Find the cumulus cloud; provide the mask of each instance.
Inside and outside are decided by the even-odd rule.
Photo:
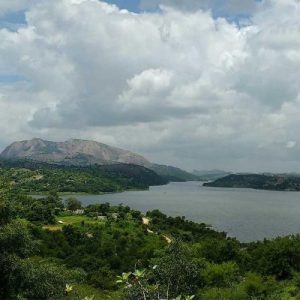
[[[164,5],[169,7],[173,7],[179,9],[183,11],[208,10],[212,11],[217,15],[225,15],[227,16],[240,14],[243,15],[248,15],[253,13],[257,8],[259,2],[255,0],[242,0],[244,1],[236,0],[229,0],[225,1],[213,0],[184,0],[186,1],[178,0],[141,0],[140,5],[141,10],[152,10]]]
[[[24,81],[0,83],[0,124],[2,131],[0,146],[15,139],[36,136],[59,140],[71,137],[90,138],[140,152],[155,161],[178,165],[187,168],[223,168],[235,170],[265,171],[270,170],[300,170],[300,160],[297,153],[299,143],[298,136],[300,105],[300,19],[300,3],[295,0],[266,0],[258,5],[255,1],[227,1],[225,9],[252,12],[251,25],[240,28],[223,18],[215,18],[210,11],[196,5],[211,5],[211,1],[185,1],[186,10],[177,5],[162,6],[162,11],[135,14],[98,0],[44,0],[30,5],[26,12],[26,24],[15,31],[0,29],[0,75],[19,75]]]

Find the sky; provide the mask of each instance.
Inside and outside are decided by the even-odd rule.
[[[189,170],[214,168],[245,172],[300,172],[300,17],[300,0],[221,0],[111,0],[107,2],[96,0],[11,0],[0,2],[0,150],[13,141],[37,137],[57,141],[73,138],[91,139],[140,153],[154,162],[173,165]]]

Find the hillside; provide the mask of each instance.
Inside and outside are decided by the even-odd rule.
[[[67,166],[44,163],[40,162],[26,161],[12,161],[0,160],[0,179],[3,178],[10,182],[12,188],[28,193],[43,192],[54,190],[67,193],[74,192],[95,193],[112,192],[116,192],[133,189],[148,189],[149,186],[166,184],[167,182],[153,171],[141,166],[126,164],[98,165],[88,166]]]
[[[212,182],[204,183],[204,186],[213,187],[243,188],[248,188],[269,190],[288,191],[300,191],[300,177],[285,175],[279,175],[273,174],[275,175],[253,174],[233,174],[222,178],[220,178]]]
[[[4,149],[4,151],[0,154],[0,158],[11,161],[16,160],[16,161],[23,160],[68,166],[79,166],[102,165],[130,164],[144,167],[153,171],[163,178],[164,181],[179,181],[198,180],[197,176],[175,167],[155,164],[152,163],[141,155],[125,150],[94,141],[75,139],[71,139],[64,142],[58,142],[48,141],[41,139],[35,138],[31,140],[18,141],[13,143]]]

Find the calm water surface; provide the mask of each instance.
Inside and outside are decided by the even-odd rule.
[[[197,182],[186,182],[184,183],[173,183],[163,186],[150,187],[150,191],[136,191],[113,194],[99,195],[80,195],[76,196],[84,205],[107,202],[117,205],[121,203],[135,209],[145,212],[149,210],[158,209],[167,214],[173,216],[185,216],[187,219],[198,222],[203,222],[212,225],[215,229],[227,232],[229,236],[237,237],[241,241],[250,241],[290,234],[300,233],[300,192],[284,192],[266,191],[247,189],[232,189],[203,187],[201,183]]]

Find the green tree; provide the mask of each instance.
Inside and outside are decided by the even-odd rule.
[[[76,198],[72,197],[71,197],[67,199],[65,203],[67,209],[71,211],[76,211],[76,210],[81,208],[82,206],[81,202]]]
[[[16,276],[16,271],[18,267],[21,260],[28,257],[29,255],[33,253],[34,243],[28,229],[26,222],[17,220],[11,222],[4,225],[0,227],[0,299],[9,299],[10,294],[15,291],[16,286],[13,284]]]
[[[182,243],[175,241],[168,247],[162,257],[152,260],[152,264],[156,266],[153,271],[156,280],[164,289],[168,293],[169,297],[175,297],[182,294],[185,295],[189,295],[194,294],[198,284],[199,274],[199,270],[197,264],[193,262],[192,258],[186,247]]]
[[[239,280],[241,276],[239,270],[239,268],[236,263],[230,262],[226,262],[221,264],[217,264],[207,263],[205,267],[201,271],[201,275],[203,282],[204,286],[217,287],[221,288],[224,287],[230,287],[237,283]]]
[[[279,237],[271,241],[267,240],[260,242],[254,243],[247,249],[249,254],[248,259],[245,263],[245,265],[248,265],[248,269],[252,269],[259,273],[266,275],[273,275],[280,279],[286,279],[292,277],[293,272],[300,272],[300,235],[295,236]]]
[[[29,299],[37,299],[41,300],[52,299],[59,299],[64,297],[66,285],[72,283],[81,281],[84,277],[84,273],[81,271],[72,271],[68,270],[63,266],[48,262],[39,258],[33,258],[20,261],[18,268],[18,273],[15,280],[16,289],[20,295]]]

